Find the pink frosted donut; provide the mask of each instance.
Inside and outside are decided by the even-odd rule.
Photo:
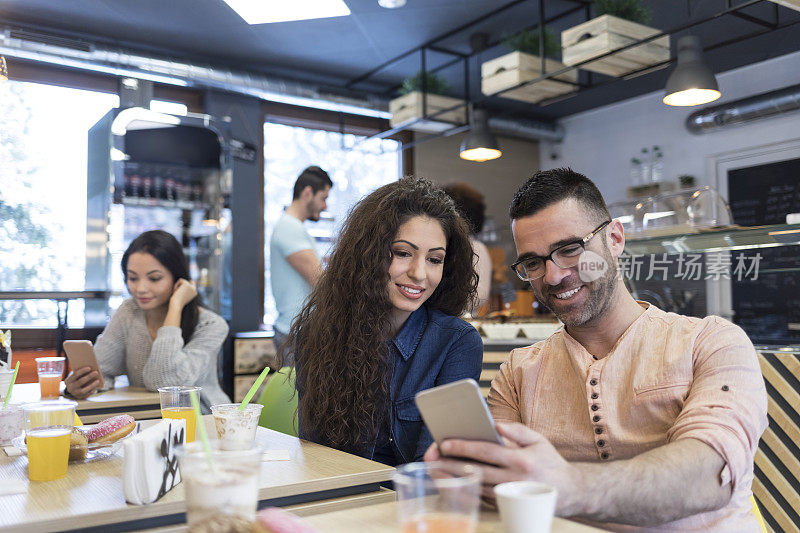
[[[108,444],[115,442],[130,433],[135,427],[135,420],[129,415],[119,415],[104,420],[90,428],[86,432],[89,443]]]
[[[256,517],[257,523],[269,533],[318,533],[318,530],[297,516],[278,508],[272,507],[261,510]]]

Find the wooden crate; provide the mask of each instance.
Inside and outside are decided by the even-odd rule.
[[[533,55],[520,52],[513,52],[483,63],[481,67],[482,79],[482,92],[487,95],[495,94],[503,90],[540,77],[541,73],[541,58]],[[578,70],[572,70],[558,76],[554,79],[542,80],[502,93],[502,97],[534,103],[561,95],[577,91]],[[545,64],[546,72],[553,72],[563,69],[565,65],[555,60],[547,59]]]
[[[770,0],[773,2],[788,8],[800,11],[800,0]]]
[[[603,15],[562,32],[562,60],[567,65],[572,65],[603,54],[657,34],[660,30],[609,15]],[[670,56],[669,37],[666,35],[635,47],[581,66],[580,68],[613,76],[620,76],[642,68],[669,60]]]
[[[423,117],[423,97],[427,97],[427,116],[446,108],[461,104],[460,108],[435,116],[431,120],[437,122],[442,122],[454,124],[467,124],[467,118],[466,107],[463,100],[434,94],[423,95],[421,91],[415,91],[390,101],[389,109],[392,114],[389,125],[396,127]],[[410,125],[410,129],[416,129],[417,124]]]

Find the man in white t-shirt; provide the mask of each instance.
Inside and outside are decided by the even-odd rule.
[[[310,166],[301,173],[294,185],[292,202],[286,209],[275,225],[270,241],[270,273],[272,290],[278,313],[278,317],[274,324],[274,340],[277,350],[281,347],[295,317],[300,311],[305,300],[321,275],[322,269],[314,241],[302,223],[306,220],[318,221],[321,212],[327,208],[326,200],[333,183],[327,173],[318,166]],[[291,354],[287,354],[286,364],[290,363]]]

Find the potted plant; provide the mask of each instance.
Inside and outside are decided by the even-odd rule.
[[[661,30],[644,25],[649,21],[650,12],[641,4],[641,0],[596,0],[594,4],[598,17],[563,31],[561,35],[563,62],[568,65],[573,65],[620,48],[639,40],[645,39],[661,32]],[[612,76],[621,76],[648,66],[666,61],[670,58],[669,36],[665,35],[637,46],[583,65],[580,68]]]
[[[538,31],[524,30],[505,38],[504,43],[512,52],[483,63],[481,67],[482,81],[482,92],[487,95],[495,94],[501,91],[535,79],[542,76],[540,48],[540,36]],[[540,80],[502,93],[500,96],[534,103],[577,90],[578,70],[571,70],[553,79]],[[552,72],[562,69],[566,66],[556,59],[560,53],[560,47],[556,35],[545,29],[544,39],[545,71]]]
[[[409,129],[429,130],[432,122],[443,122],[455,124],[463,124],[467,123],[466,108],[463,100],[445,96],[449,91],[449,86],[446,81],[435,73],[426,73],[423,91],[422,71],[415,75],[405,79],[400,91],[401,96],[390,101],[389,108],[392,115],[390,123],[393,128],[423,118],[423,102],[425,102],[425,117],[446,108],[450,108],[459,104],[463,106],[433,117],[431,120],[424,120],[410,125]]]

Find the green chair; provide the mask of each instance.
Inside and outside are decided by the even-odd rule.
[[[259,421],[260,426],[294,436],[298,435],[295,414],[297,410],[298,396],[295,390],[295,374],[290,367],[285,367],[270,375],[257,402],[263,406]]]

